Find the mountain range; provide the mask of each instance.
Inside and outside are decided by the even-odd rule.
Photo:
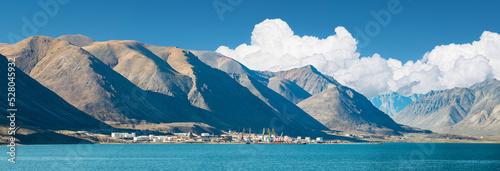
[[[396,135],[407,132],[419,132],[424,131],[398,124],[392,120],[389,116],[377,109],[366,97],[347,87],[343,86],[332,77],[324,75],[311,65],[285,71],[272,72],[266,71],[252,71],[232,59],[213,52],[194,52],[201,60],[215,68],[220,69],[230,74],[244,75],[247,77],[254,77],[255,81],[260,80],[260,82],[281,95],[283,97],[294,103],[299,107],[331,130],[338,131],[346,131],[350,132],[354,131],[374,134],[387,135]]]
[[[96,118],[107,123],[120,124],[138,123],[143,121],[151,123],[202,122],[222,130],[250,128],[256,130],[271,127],[290,135],[312,135],[323,134],[320,130],[326,130],[326,127],[290,102],[251,77],[228,74],[218,69],[210,67],[189,51],[173,47],[162,47],[149,45],[134,41],[118,41],[96,42],[81,35],[69,36],[54,38],[43,36],[36,36],[28,38],[18,43],[0,48],[0,52],[8,57],[15,58],[19,69],[44,86],[54,92],[70,104]],[[254,94],[261,94],[260,98]],[[248,87],[254,87],[251,91]]]
[[[235,60],[215,52],[186,50],[181,48],[151,45],[132,40],[96,41],[82,35],[65,35],[60,37],[34,36],[15,44],[5,44],[0,47],[0,53],[9,58],[15,58],[17,67],[20,71],[19,80],[30,84],[32,92],[46,92],[43,99],[39,96],[21,96],[27,105],[21,108],[32,108],[32,115],[21,122],[30,124],[37,128],[52,130],[74,127],[78,129],[108,127],[123,127],[127,125],[137,125],[143,127],[164,127],[170,130],[187,130],[191,128],[202,131],[211,130],[234,130],[272,128],[287,135],[331,136],[323,132],[328,131],[361,132],[382,135],[398,135],[409,132],[426,132],[418,128],[409,127],[402,124],[428,129],[434,128],[405,121],[402,114],[396,121],[372,104],[366,97],[352,89],[341,84],[332,77],[323,74],[311,65],[284,71],[273,72],[252,70]],[[390,101],[388,107],[392,115],[399,110],[399,101]],[[52,123],[60,123],[57,118],[74,118],[59,125],[53,124],[49,127],[43,126]],[[390,98],[381,96],[377,99],[392,99],[399,95],[393,94]],[[38,112],[52,115],[49,120]],[[401,95],[400,101],[407,102]],[[52,108],[46,107],[57,105]],[[483,103],[493,103],[489,101]]]
[[[500,81],[493,79],[489,79],[466,88],[455,88],[447,90],[435,91],[431,91],[409,105],[394,116],[394,120],[400,123],[425,129],[429,129],[436,132],[476,136],[500,136]]]

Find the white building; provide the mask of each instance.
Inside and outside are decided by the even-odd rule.
[[[136,136],[136,134],[134,133],[125,133],[117,132],[113,132],[112,134],[111,132],[111,137],[124,138],[132,138]]]
[[[173,141],[173,137],[165,137],[167,138],[163,139],[163,142],[169,142]]]
[[[149,136],[137,136],[139,137],[134,137],[133,140],[136,141],[145,141],[149,139]]]
[[[118,133],[114,132],[112,134],[111,132],[111,137],[123,138],[122,137],[122,133]]]
[[[136,137],[136,133],[124,133],[124,138],[132,138]]]

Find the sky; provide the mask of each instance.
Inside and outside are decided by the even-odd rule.
[[[292,36],[317,38],[317,42],[347,31],[349,35],[343,35],[350,40],[332,40],[334,48],[319,50],[322,56],[332,55],[328,50],[341,50],[345,59],[353,59],[357,62],[342,62],[342,65],[362,66],[364,62],[373,63],[375,59],[382,65],[389,65],[391,73],[381,73],[376,76],[368,74],[349,74],[359,69],[346,66],[337,67],[338,63],[320,67],[320,71],[338,77],[339,81],[369,96],[389,90],[403,92],[424,93],[430,90],[447,88],[455,86],[467,86],[485,78],[498,77],[495,59],[499,56],[476,53],[478,47],[497,46],[485,43],[469,48],[471,52],[466,55],[452,53],[454,47],[436,49],[439,45],[464,45],[479,41],[486,31],[500,33],[500,13],[498,9],[500,1],[489,0],[481,1],[435,1],[431,0],[343,1],[309,1],[219,0],[179,0],[157,1],[109,1],[41,0],[39,1],[4,1],[0,3],[3,8],[0,12],[0,42],[15,43],[22,38],[37,35],[56,37],[67,34],[83,34],[98,41],[115,40],[136,40],[150,44],[166,46],[176,46],[184,49],[217,51],[226,55],[233,54],[240,56],[232,58],[243,60],[248,52],[234,49],[244,43],[253,48],[261,48],[257,45],[252,45],[257,25],[264,26],[284,22],[286,26],[281,28],[292,30]],[[447,56],[454,61],[458,60],[460,55],[465,56],[463,60],[477,60],[472,62],[485,62],[475,56],[482,55],[491,68],[479,79],[460,80],[447,84],[446,73],[453,71],[437,61],[442,57],[424,56],[434,50],[437,56]],[[315,53],[315,50],[305,53],[291,54],[294,58],[306,59],[310,62],[298,62],[294,65],[278,63],[267,68],[260,68],[258,63],[243,63],[253,69],[273,70],[322,62],[306,53]],[[424,74],[437,74],[435,79],[448,85],[432,86],[428,85],[424,88],[416,88],[423,80],[415,78],[404,78],[412,74],[400,74],[405,72],[422,71],[430,72],[435,66],[439,71]],[[356,80],[359,79],[385,79],[389,76],[395,83],[378,83]],[[409,62],[416,63],[420,62],[424,64],[397,68],[397,62],[405,64]],[[270,52],[279,55],[275,59],[282,59],[282,54]],[[260,37],[269,37],[269,34],[261,33]],[[385,69],[375,64],[376,69]],[[296,46],[305,47],[299,42]],[[404,90],[408,85],[411,90]],[[332,58],[330,62],[339,61]],[[349,45],[354,41],[355,45]]]

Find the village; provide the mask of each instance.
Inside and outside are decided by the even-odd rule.
[[[112,132],[110,137],[114,138],[126,140],[130,140],[136,143],[231,143],[254,144],[309,144],[332,143],[349,143],[348,141],[342,140],[324,140],[323,137],[306,137],[296,136],[298,137],[283,136],[283,132],[281,135],[277,135],[274,130],[268,128],[266,133],[266,129],[263,129],[262,134],[257,134],[249,132],[234,132],[230,131],[223,133],[225,134],[217,135],[206,133],[196,134],[191,132],[183,133],[172,133],[172,135],[156,135],[152,134],[146,135],[145,134],[139,135],[139,133],[131,132],[133,133],[123,132]]]
[[[130,143],[215,143],[238,144],[350,144],[355,142],[342,139],[329,140],[322,137],[305,137],[301,136],[293,137],[281,134],[279,135],[275,133],[274,129],[264,128],[262,133],[243,132],[227,131],[219,135],[211,133],[202,133],[198,134],[191,132],[170,133],[162,135],[157,135],[147,131],[125,132],[111,132],[111,139],[121,140]],[[359,134],[335,132],[330,134],[340,137],[351,138],[371,143],[392,142],[424,142],[441,141],[445,142],[457,140],[463,140],[467,141],[473,139],[467,138],[435,134],[435,136],[420,134],[391,135],[375,135]]]

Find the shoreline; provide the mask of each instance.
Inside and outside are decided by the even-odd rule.
[[[213,142],[187,143],[183,142],[171,143],[87,143],[84,145],[123,145],[143,145],[147,144],[154,145],[170,145],[193,144],[200,144],[211,145],[215,144],[226,145],[374,145],[395,144],[399,143],[404,144],[500,144],[500,142],[497,141],[493,142],[375,142],[369,143],[365,142],[361,143],[306,143],[302,144],[292,143],[252,143],[248,144],[244,143],[228,142]],[[20,146],[41,145],[75,145],[80,143],[69,143],[67,144],[16,144],[16,146]],[[9,144],[0,144],[0,147],[7,147]]]

